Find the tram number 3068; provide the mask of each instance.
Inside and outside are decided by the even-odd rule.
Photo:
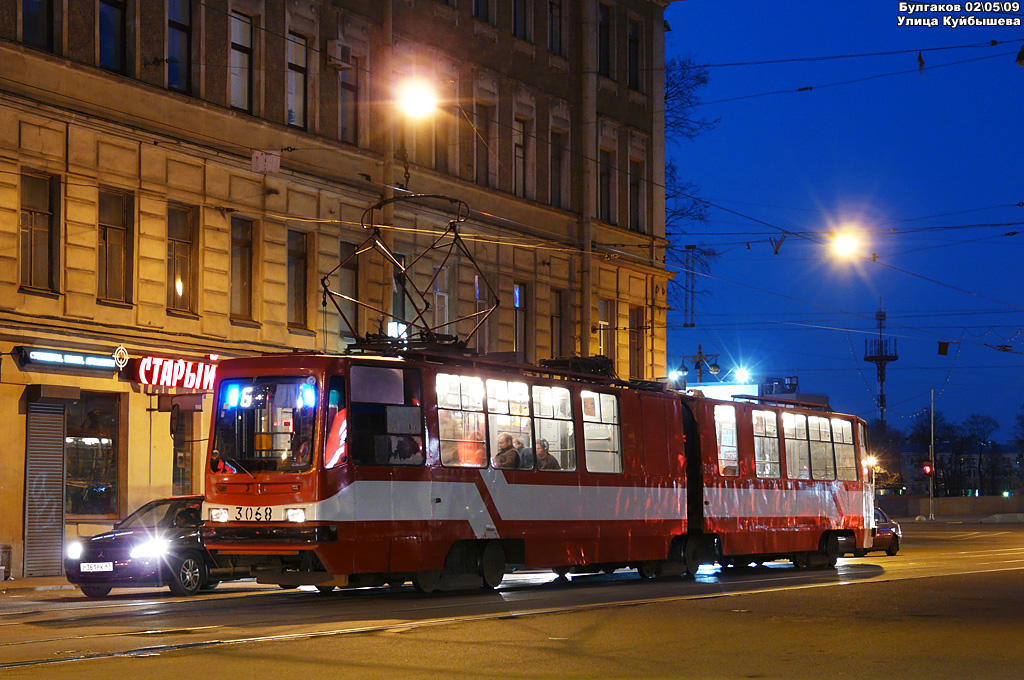
[[[254,521],[259,522],[268,521],[274,521],[273,511],[273,507],[249,507],[235,506],[231,515],[232,521]]]

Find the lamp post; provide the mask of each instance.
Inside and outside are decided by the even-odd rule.
[[[720,372],[720,368],[718,364],[718,354],[704,354],[702,351],[702,346],[698,344],[698,350],[696,355],[686,355],[682,356],[683,362],[682,372],[684,376],[689,372],[686,366],[686,361],[690,361],[697,371],[698,377],[698,383],[703,382],[703,373],[705,365],[711,375],[716,375]]]
[[[877,458],[873,456],[869,456],[864,461],[866,465],[870,468],[871,474],[871,483],[872,495],[875,496],[875,468],[878,462]]]

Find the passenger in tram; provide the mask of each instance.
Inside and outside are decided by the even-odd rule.
[[[520,459],[520,468],[525,469],[533,469],[535,460],[534,452],[532,448],[524,445],[524,441],[518,437],[513,437],[513,447],[518,451]]]
[[[542,438],[537,440],[536,454],[537,460],[537,468],[541,470],[561,470],[560,465],[556,458],[550,455],[549,450],[549,442]]]
[[[468,439],[458,441],[456,465],[460,466],[469,467],[485,467],[487,458],[485,447],[483,441],[483,435],[478,431],[473,431],[467,435]]]
[[[492,465],[496,468],[520,468],[520,458],[519,453],[513,445],[513,439],[510,433],[503,432],[498,435],[497,440],[498,451],[492,459]]]

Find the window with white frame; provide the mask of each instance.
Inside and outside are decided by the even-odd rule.
[[[589,472],[606,473],[619,473],[623,471],[622,455],[617,395],[584,390],[580,391],[584,431],[584,446],[586,467]]]
[[[574,432],[571,393],[566,387],[535,385],[532,389],[534,424],[536,437],[534,441],[535,445],[542,440],[546,443],[548,452],[558,463],[557,470],[572,471],[576,469],[576,450]],[[554,466],[545,466],[542,461],[537,465],[541,469],[554,469]]]
[[[511,438],[511,444],[517,451],[519,459],[518,468],[533,468],[533,456],[532,422],[529,409],[530,394],[526,383],[492,379],[487,379],[485,386],[487,401],[487,416],[491,446],[491,458],[493,459],[506,435]]]
[[[836,478],[836,469],[830,423],[829,419],[821,416],[808,416],[808,438],[810,443],[811,465],[812,478],[818,480],[832,480]]]
[[[834,442],[837,478],[841,480],[853,481],[857,480],[857,468],[853,435],[853,427],[852,422],[834,417],[831,421]]]
[[[734,406],[721,404],[715,405],[714,412],[718,453],[718,466],[720,475],[734,477],[739,475],[738,463],[739,459],[737,440],[736,415]]]
[[[752,410],[755,462],[755,473],[760,478],[777,478],[781,477],[779,437],[777,415],[774,411],[762,410]]]
[[[481,377],[438,373],[435,380],[438,410],[440,456],[442,465],[453,467],[486,467],[488,462],[485,433],[484,386]]]
[[[797,414],[785,412],[782,415],[787,473],[788,479],[810,479],[810,447],[807,429],[807,416],[803,414]]]

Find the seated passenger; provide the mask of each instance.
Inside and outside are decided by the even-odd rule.
[[[551,456],[549,452],[549,442],[545,439],[538,439],[536,451],[537,464],[537,468],[543,470],[561,470],[560,465],[555,457]]]
[[[497,439],[498,451],[492,459],[492,465],[496,468],[520,468],[520,457],[518,451],[514,448],[512,436],[508,432],[503,432],[498,435]]]

